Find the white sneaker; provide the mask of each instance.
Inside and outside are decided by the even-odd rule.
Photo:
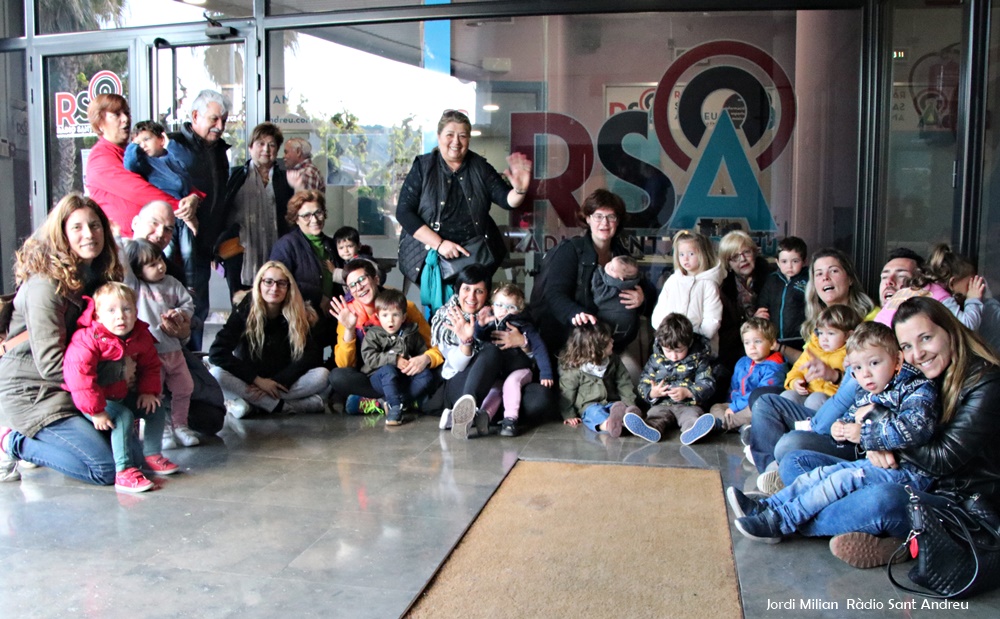
[[[439,423],[439,429],[443,430],[447,430],[451,428],[452,424],[452,409],[448,408],[445,408],[442,413]]]
[[[173,434],[177,441],[185,447],[192,447],[200,444],[200,438],[197,433],[187,426],[181,425],[173,427]]]
[[[455,438],[464,439],[468,439],[471,428],[476,419],[478,411],[474,395],[468,394],[462,396],[455,404],[453,408],[451,433]]]
[[[751,465],[755,465],[750,446],[745,444],[744,449],[744,454],[746,459]]]
[[[172,430],[169,426],[165,426],[163,432],[161,445],[163,449],[176,449],[178,445]]]
[[[18,481],[22,478],[18,469],[19,460],[10,455],[5,449],[3,443],[9,441],[8,437],[13,431],[8,428],[0,428],[0,482],[9,482]]]
[[[785,487],[778,470],[771,470],[763,473],[758,476],[756,484],[759,491],[767,496],[771,496]]]
[[[236,399],[226,401],[225,405],[227,412],[237,419],[241,419],[250,413],[251,408],[250,404],[241,398],[234,398]]]

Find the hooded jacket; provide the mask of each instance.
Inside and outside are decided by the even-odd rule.
[[[721,325],[723,310],[719,284],[725,274],[720,265],[716,265],[695,275],[686,275],[677,270],[668,278],[660,294],[652,315],[652,325],[655,330],[669,313],[678,313],[687,317],[693,325],[695,332],[705,336],[712,342],[713,350],[718,350],[718,333]]]
[[[731,382],[730,409],[737,412],[747,407],[750,394],[756,388],[766,386],[779,386],[783,384],[787,368],[782,354],[775,352],[760,362],[755,362],[748,356],[742,357],[736,364]]]
[[[125,379],[105,385],[98,384],[98,365],[107,362],[125,363],[125,358],[133,358],[136,363],[136,392],[145,395],[158,395],[162,392],[161,363],[155,347],[155,342],[146,323],[137,319],[131,333],[123,338],[112,333],[96,320],[94,300],[84,296],[87,305],[77,322],[77,327],[66,350],[63,365],[64,389],[70,392],[74,403],[79,410],[88,415],[95,415],[105,411],[107,399],[120,400],[128,395],[129,389]]]
[[[817,359],[823,362],[827,367],[844,371],[846,352],[846,346],[842,346],[834,351],[830,352],[824,351],[818,343],[818,337],[814,334],[806,345],[803,353],[796,361],[786,376],[784,384],[784,389],[793,389],[793,382],[805,379],[804,365],[811,359]],[[839,388],[839,383],[835,383],[821,379],[814,379],[808,382],[809,391],[813,393],[818,392],[833,396]]]

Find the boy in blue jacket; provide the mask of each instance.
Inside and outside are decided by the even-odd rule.
[[[783,385],[787,369],[783,356],[778,352],[777,329],[774,324],[763,318],[752,317],[741,326],[741,335],[746,355],[739,360],[734,368],[729,403],[713,405],[709,412],[699,417],[692,427],[681,435],[681,443],[689,445],[709,435],[737,429],[751,422],[751,413],[748,406],[750,394],[759,387]]]

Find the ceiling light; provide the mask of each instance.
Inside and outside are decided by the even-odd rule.
[[[482,108],[484,111],[493,112],[497,111],[500,109],[498,104],[485,104]]]
[[[482,131],[480,130],[473,130],[469,133],[471,137],[478,137],[482,135]]]

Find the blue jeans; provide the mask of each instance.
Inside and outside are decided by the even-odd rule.
[[[582,416],[582,422],[586,427],[595,432],[602,432],[597,428],[610,417],[610,409],[613,403],[594,403],[587,406],[584,410]]]
[[[799,527],[799,533],[806,536],[832,536],[850,532],[862,532],[877,536],[906,537],[911,529],[908,506],[910,498],[903,485],[894,483],[870,485],[831,503],[820,511],[810,520]],[[807,471],[840,462],[836,457],[821,453],[795,452],[787,456],[781,463],[782,477],[794,476],[794,470]],[[933,495],[917,491],[921,501],[931,502],[943,500]]]
[[[765,501],[780,516],[782,533],[789,534],[798,530],[800,526],[810,520],[826,507],[854,492],[873,485],[890,484],[909,485],[916,490],[925,490],[933,479],[902,469],[886,469],[875,466],[866,460],[851,462],[839,462],[816,468],[799,476],[790,484]]]
[[[92,423],[81,415],[77,414],[59,420],[41,429],[31,438],[16,432],[12,433],[11,456],[51,469],[78,480],[99,485],[110,485],[115,483],[115,461],[107,437],[93,427]]]
[[[417,401],[427,393],[434,381],[434,376],[432,370],[426,369],[412,377],[405,374],[396,367],[391,365],[385,365],[370,375],[370,382],[374,390],[384,397],[390,406],[409,404]]]

